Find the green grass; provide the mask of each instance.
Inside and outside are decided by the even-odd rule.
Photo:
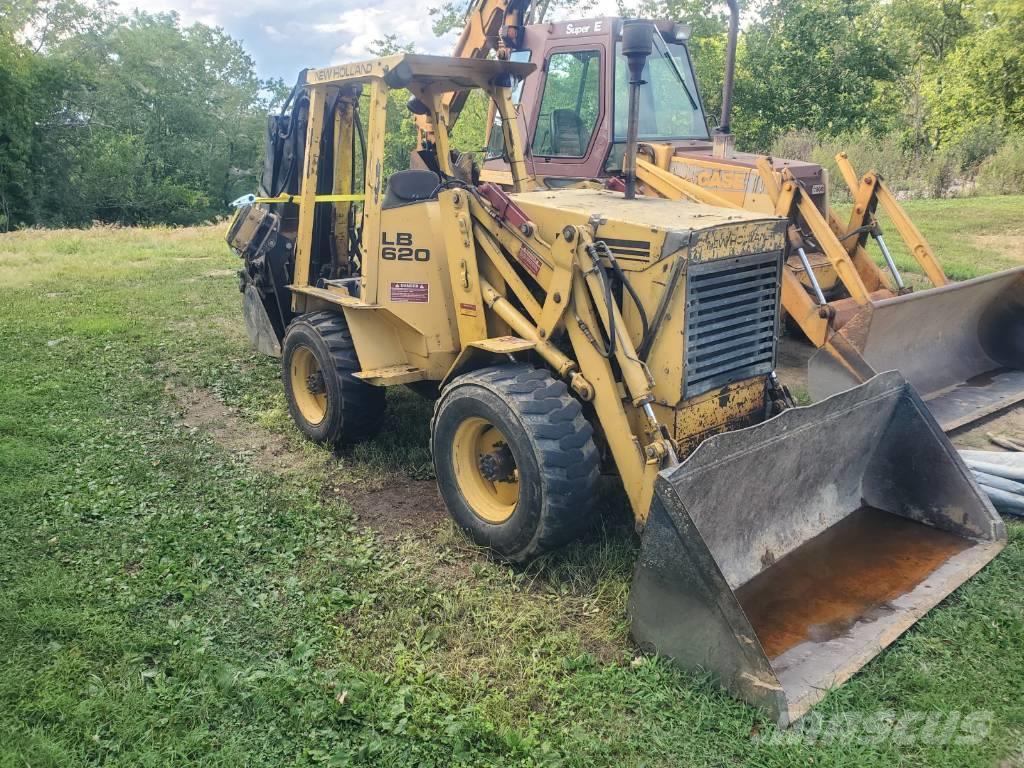
[[[978,745],[902,745],[896,738],[773,745],[758,737],[774,731],[764,717],[699,678],[638,654],[629,640],[625,604],[637,541],[614,513],[590,539],[520,572],[493,564],[442,520],[411,534],[383,534],[365,526],[331,488],[384,488],[402,478],[430,478],[425,429],[430,406],[409,393],[394,392],[386,431],[375,442],[335,458],[301,441],[287,420],[275,362],[250,353],[240,323],[234,259],[222,244],[220,229],[17,232],[0,240],[0,766],[151,765],[593,766],[990,765],[1022,748],[1024,669],[1024,528],[1014,523],[1006,552],[816,709],[825,715],[988,710],[993,713],[992,733]],[[210,430],[186,428],[168,386],[204,390],[235,410],[257,444],[271,435],[296,456],[295,471],[274,475],[243,451],[228,450]],[[975,235],[1022,228],[1020,198],[916,204],[914,212],[937,248]]]
[[[954,280],[961,280],[996,271],[1024,265],[1024,196],[913,200],[901,204],[925,236],[949,277]],[[886,242],[901,272],[923,274],[887,216],[880,210],[880,222]],[[868,251],[883,268],[884,262],[877,246],[871,244]],[[837,207],[841,217],[848,217],[850,205]]]

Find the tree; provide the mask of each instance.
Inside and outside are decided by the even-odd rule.
[[[265,115],[281,84],[257,79],[252,61],[239,44],[220,30],[198,24],[183,28],[175,14],[115,16],[103,6],[88,8],[71,0],[55,0],[42,3],[21,2],[0,33],[0,210],[7,210],[3,220],[15,224],[76,225],[95,219],[128,223],[193,223],[224,214],[228,200],[253,187],[262,149]]]
[[[893,80],[900,72],[899,63],[877,33],[878,7],[872,0],[771,0],[761,8],[761,18],[746,29],[738,52],[735,128],[743,146],[766,151],[776,137],[787,130],[805,128],[831,136],[864,129],[882,132],[887,126],[884,118],[891,110],[879,101],[884,92],[879,84]]]
[[[927,80],[922,90],[929,105],[927,120],[935,145],[967,142],[982,126],[995,124],[1011,132],[1024,132],[1024,0],[981,0],[971,9],[970,32],[961,36],[953,49],[945,53],[942,68]]]

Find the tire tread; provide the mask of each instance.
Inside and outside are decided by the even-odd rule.
[[[334,373],[341,385],[341,423],[335,434],[327,441],[336,445],[347,445],[365,441],[371,438],[379,431],[386,406],[386,394],[383,388],[370,385],[355,378],[352,374],[361,370],[351,333],[343,315],[329,311],[316,311],[296,317],[292,323],[305,322],[320,336],[329,352]]]
[[[519,552],[502,555],[510,561],[524,562],[565,544],[579,536],[591,521],[591,506],[600,473],[600,456],[593,440],[593,428],[584,416],[581,405],[569,391],[565,383],[555,378],[547,370],[524,364],[514,364],[482,368],[458,376],[445,387],[445,393],[463,385],[478,385],[490,390],[501,398],[517,413],[537,450],[544,486],[548,492],[544,511],[534,539]],[[444,392],[436,404],[431,426],[432,443],[431,450],[434,454],[433,435],[437,416],[445,400]]]

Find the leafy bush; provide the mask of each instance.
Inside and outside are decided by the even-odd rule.
[[[771,147],[771,154],[776,157],[810,162],[820,143],[816,133],[808,129],[798,129],[785,133],[774,141]]]
[[[805,128],[785,133],[772,144],[771,153],[777,157],[814,162],[827,169],[832,180],[831,191],[834,200],[849,201],[851,197],[834,157],[844,151],[857,173],[862,174],[872,170],[879,172],[893,192],[906,197],[945,197],[959,195],[972,188],[971,181],[979,164],[999,147],[1000,135],[987,130],[980,130],[967,139],[938,151],[908,145],[903,135],[894,132],[879,137],[866,131],[832,137],[820,136]],[[1009,168],[1018,168],[1016,172],[1008,171],[1011,178],[1004,187],[1007,192],[1020,189],[1021,162],[1018,158],[1016,167],[1011,160],[1002,162]],[[1019,179],[1014,187],[1013,178]]]
[[[1015,136],[1007,140],[997,152],[982,163],[977,179],[978,189],[985,194],[1017,194],[1024,193],[1024,136]]]
[[[948,152],[954,156],[962,169],[969,172],[976,173],[981,163],[998,151],[1004,142],[1005,132],[999,121],[990,121],[977,124],[971,131],[947,146]]]

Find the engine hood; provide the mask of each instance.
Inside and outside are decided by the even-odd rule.
[[[626,260],[622,268],[643,269],[683,248],[699,243],[701,252],[691,253],[691,259],[705,260],[784,248],[785,219],[737,209],[720,208],[691,202],[642,197],[628,201],[620,192],[581,188],[537,191],[510,195],[537,226],[542,237],[551,243],[566,225],[590,224],[595,238],[605,241],[617,257]]]

